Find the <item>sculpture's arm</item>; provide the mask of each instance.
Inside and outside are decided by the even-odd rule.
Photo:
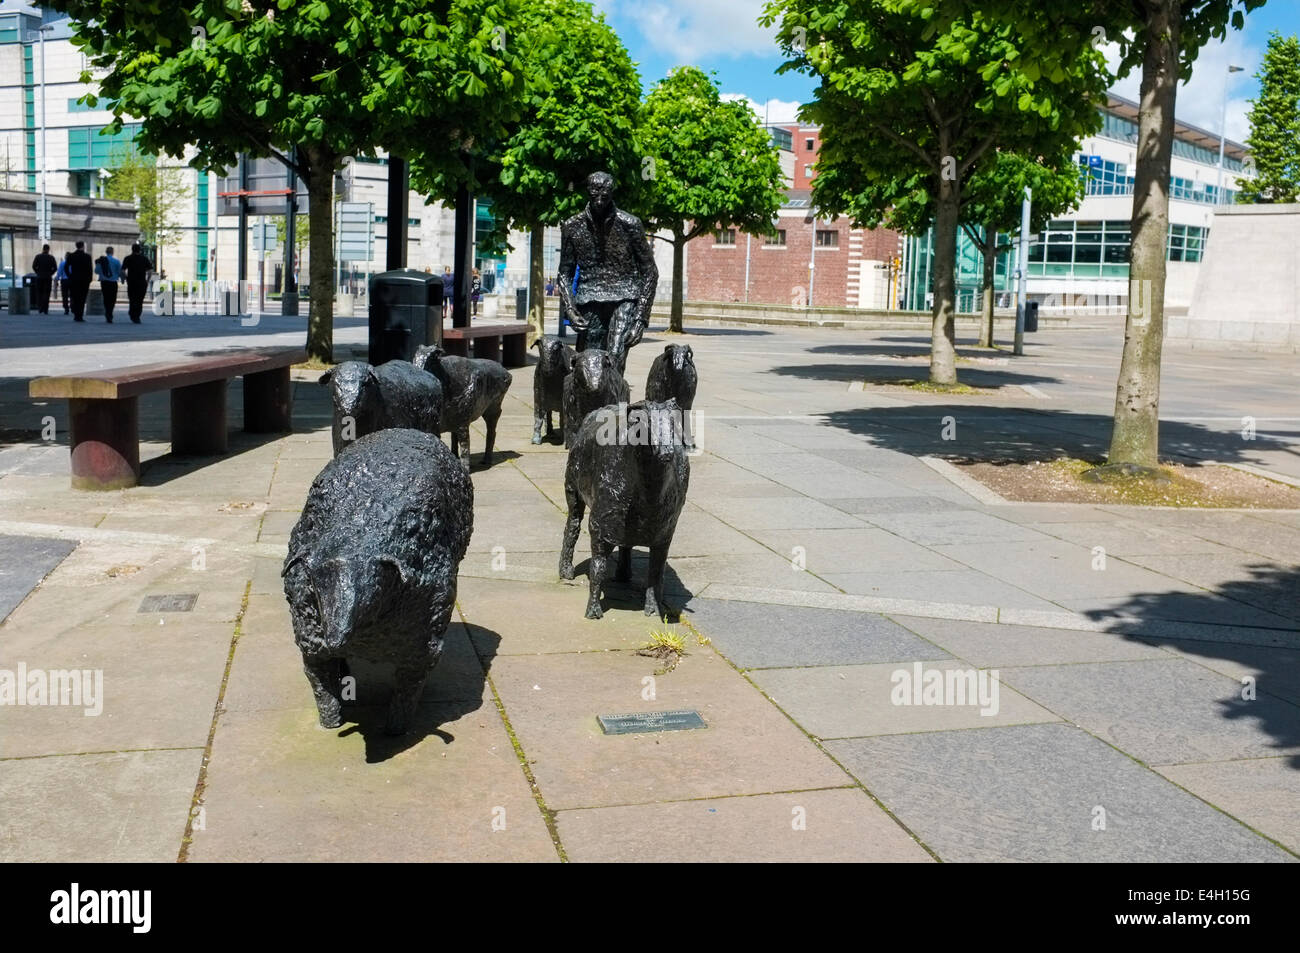
[[[635,343],[639,341],[643,330],[648,326],[656,292],[658,279],[658,271],[648,237],[642,228],[636,228],[631,244],[640,276],[639,294],[637,299],[640,318],[639,327],[635,332]]]
[[[581,319],[574,303],[574,278],[577,267],[574,244],[569,228],[561,226],[561,249],[558,269],[559,281],[558,291],[561,319],[567,318],[576,327]]]

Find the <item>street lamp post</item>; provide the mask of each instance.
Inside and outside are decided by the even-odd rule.
[[[1216,205],[1224,204],[1223,199],[1223,186],[1226,131],[1226,112],[1229,80],[1232,73],[1244,71],[1244,68],[1233,65],[1229,65],[1224,79],[1222,101],[1220,132],[1220,140],[1216,188]]]
[[[46,104],[47,99],[45,34],[53,29],[52,24],[44,24],[38,28],[41,65],[41,201],[38,223],[39,241],[46,242],[51,240],[51,216],[49,208],[47,192],[48,162],[47,139]]]

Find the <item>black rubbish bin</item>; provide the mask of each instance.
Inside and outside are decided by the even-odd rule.
[[[1039,302],[1031,300],[1026,302],[1025,308],[1024,329],[1026,333],[1038,331]]]
[[[523,321],[527,319],[528,307],[528,288],[518,288],[516,291],[516,320]]]
[[[30,289],[35,286],[38,277],[36,273],[26,273],[22,279],[22,287]]]
[[[369,363],[377,366],[392,359],[410,361],[419,346],[435,343],[440,337],[442,294],[441,277],[407,267],[374,275],[369,283]]]

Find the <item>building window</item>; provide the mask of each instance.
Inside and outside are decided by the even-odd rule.
[[[724,246],[734,246],[736,243],[736,230],[733,228],[729,229],[722,229],[715,233],[715,245]]]
[[[805,141],[805,147],[806,151],[815,151],[815,140],[812,138],[806,138]]]
[[[804,177],[809,178],[813,175],[813,166],[810,164],[804,164]]]
[[[764,246],[775,246],[784,247],[787,243],[786,238],[787,234],[785,229],[778,229],[765,236],[764,241]]]
[[[788,130],[777,127],[773,127],[770,131],[772,144],[778,149],[786,151],[793,151],[793,134]]]
[[[838,247],[838,241],[839,233],[835,230],[828,230],[818,229],[816,233],[816,243],[817,247]]]

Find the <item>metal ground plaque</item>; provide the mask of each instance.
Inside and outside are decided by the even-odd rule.
[[[607,735],[699,729],[707,727],[702,717],[697,711],[689,710],[660,712],[644,712],[623,714],[599,715],[597,719],[603,731]]]
[[[188,612],[192,610],[197,600],[197,594],[182,594],[152,595],[145,597],[137,612],[144,613],[171,612]]]

